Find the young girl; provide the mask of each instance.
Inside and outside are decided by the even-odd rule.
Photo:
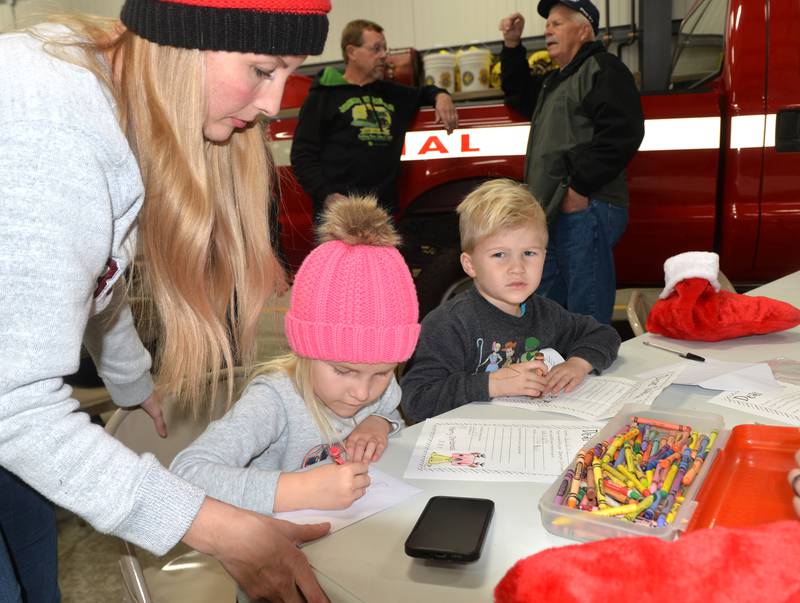
[[[320,232],[322,243],[305,259],[294,281],[290,308],[285,318],[285,330],[293,353],[264,365],[231,410],[174,459],[171,469],[218,499],[262,514],[308,508],[343,509],[364,494],[369,483],[367,464],[380,458],[389,437],[404,425],[398,411],[401,392],[393,374],[397,364],[409,358],[419,337],[418,304],[411,274],[395,246],[399,241],[386,212],[371,197],[346,199],[331,206],[324,214]]]

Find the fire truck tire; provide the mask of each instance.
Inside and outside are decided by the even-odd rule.
[[[466,276],[461,266],[460,259],[460,250],[456,248],[444,248],[439,251],[436,256],[422,271],[417,277],[415,281],[419,303],[420,320],[428,313],[441,303],[444,295],[452,285],[463,280]]]

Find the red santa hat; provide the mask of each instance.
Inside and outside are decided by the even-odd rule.
[[[784,603],[800,601],[800,521],[788,520],[744,528],[713,528],[694,531],[671,543],[652,537],[631,537],[607,539],[591,543],[548,549],[518,562],[510,569],[495,589],[495,603],[529,603],[539,601],[554,601],[560,603],[584,603],[590,600],[617,601],[679,601],[683,603],[704,603],[708,601],[758,601]]]
[[[670,258],[664,263],[665,277],[665,287],[649,314],[646,323],[646,331],[677,339],[708,341],[716,341],[749,335],[762,334],[788,329],[800,324],[800,310],[790,304],[770,298],[738,294],[720,289],[719,277],[719,259],[716,253],[700,252],[687,252]]]

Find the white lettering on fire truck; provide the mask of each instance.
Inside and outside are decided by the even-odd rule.
[[[470,157],[515,156],[526,155],[530,125],[510,125],[490,127],[458,129],[448,135],[445,130],[428,130],[407,132],[401,161],[416,161]],[[718,116],[692,118],[650,119],[645,121],[645,135],[639,152],[714,149],[720,148],[721,120]],[[734,116],[731,120],[730,149],[773,147],[775,143],[775,114],[761,115]],[[274,140],[271,145],[275,162],[279,166],[288,166],[291,140]]]

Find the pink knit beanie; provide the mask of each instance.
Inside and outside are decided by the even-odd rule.
[[[334,203],[323,215],[320,236],[322,243],[305,258],[294,280],[290,308],[285,317],[285,330],[290,347],[300,356],[328,361],[375,364],[405,361],[412,355],[420,330],[416,292],[408,267],[396,247],[400,240],[387,215],[373,197],[357,197]]]

